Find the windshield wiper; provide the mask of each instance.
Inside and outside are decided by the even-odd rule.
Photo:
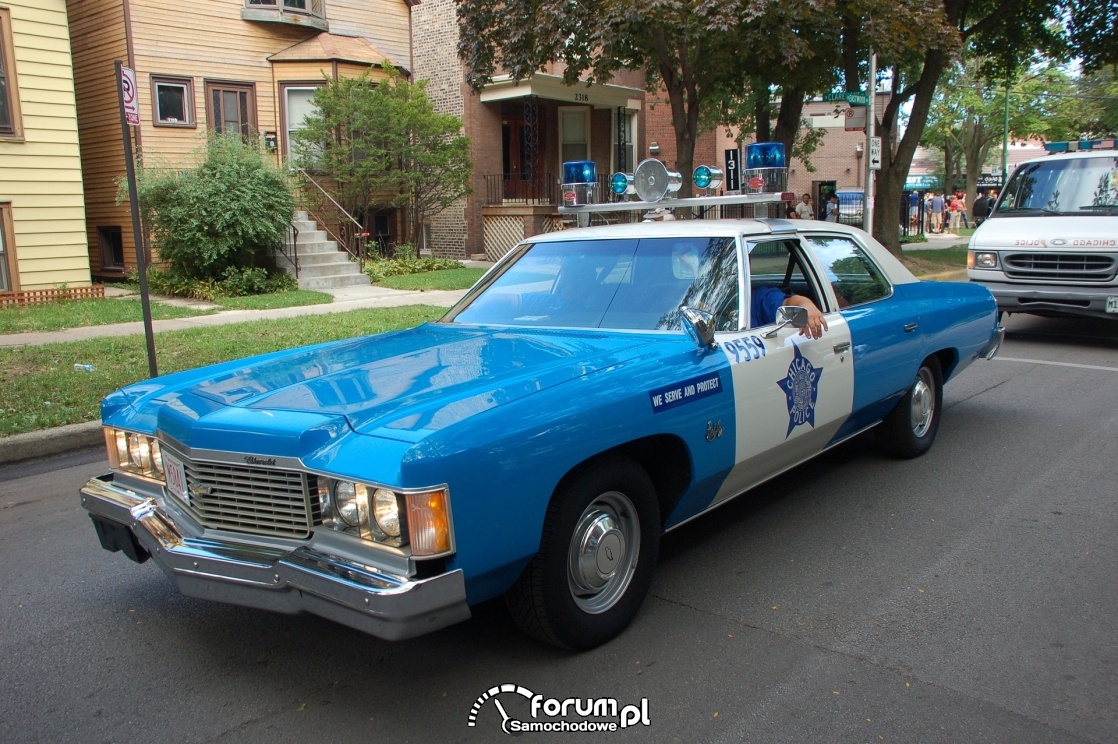
[[[1107,205],[1084,205],[1079,207],[1080,210],[1093,211],[1108,212],[1106,213],[1113,212],[1118,213],[1118,204],[1111,204]]]

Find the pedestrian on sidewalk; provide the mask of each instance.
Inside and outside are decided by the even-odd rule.
[[[942,233],[944,228],[944,223],[945,203],[943,197],[933,190],[931,193],[930,206],[932,225],[931,233]]]

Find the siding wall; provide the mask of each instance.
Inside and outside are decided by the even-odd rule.
[[[316,35],[315,30],[279,23],[247,21],[240,18],[244,0],[195,0],[187,5],[178,0],[69,0],[73,15],[75,46],[89,55],[90,70],[79,69],[79,77],[95,83],[106,68],[108,92],[79,99],[83,152],[86,170],[91,249],[97,250],[96,225],[121,225],[128,267],[134,266],[135,251],[127,205],[115,205],[116,179],[125,174],[112,60],[129,57],[136,74],[141,122],[138,139],[147,165],[188,166],[206,138],[208,103],[205,93],[206,81],[242,83],[254,86],[256,129],[281,133],[280,84],[287,81],[309,82],[335,73],[333,62],[284,62],[273,66],[267,57]],[[326,15],[332,34],[364,36],[371,43],[405,68],[410,63],[408,8],[403,0],[325,0]],[[194,127],[170,127],[153,125],[151,75],[190,78],[193,82]],[[339,75],[358,75],[365,67],[341,62],[336,66]],[[100,262],[97,256],[92,264],[99,272]]]
[[[10,10],[15,64],[12,77],[17,81],[24,141],[0,141],[0,201],[11,202],[13,233],[8,239],[18,259],[18,287],[24,290],[65,285],[90,286],[90,276],[86,244],[82,180],[71,55],[65,0],[3,0],[0,5]]]

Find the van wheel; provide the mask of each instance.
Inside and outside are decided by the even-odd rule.
[[[942,405],[942,375],[938,361],[935,357],[930,357],[922,363],[908,392],[876,429],[878,443],[884,451],[902,458],[912,458],[922,455],[930,449],[938,430]]]
[[[526,633],[546,642],[572,649],[591,649],[609,640],[626,628],[638,611],[649,588],[657,559],[660,530],[659,511],[652,483],[644,470],[631,460],[610,459],[581,474],[558,491],[549,507],[542,534],[540,550],[505,597],[513,619]]]

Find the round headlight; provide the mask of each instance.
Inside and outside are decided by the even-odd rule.
[[[383,489],[377,489],[374,495],[372,508],[374,520],[382,532],[391,537],[400,537],[400,520],[398,500],[394,492]]]
[[[149,469],[150,465],[150,449],[147,437],[139,434],[130,434],[128,439],[129,455],[130,463],[136,468],[142,471]]]
[[[157,474],[162,475],[164,474],[164,470],[161,449],[158,440],[151,440],[151,455],[153,468]]]
[[[336,481],[333,488],[333,498],[335,511],[340,519],[348,525],[354,527],[360,526],[360,509],[356,497],[356,487],[354,483],[346,481]]]

